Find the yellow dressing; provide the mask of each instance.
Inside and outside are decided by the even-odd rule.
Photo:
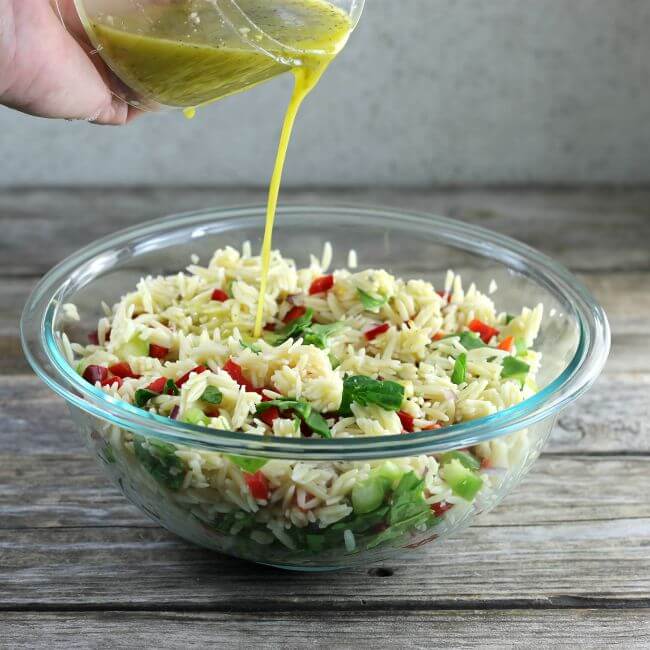
[[[303,100],[315,86],[331,60],[322,61],[318,66],[297,68],[293,70],[295,78],[295,86],[284,120],[274,168],[269,188],[264,236],[262,248],[262,269],[254,332],[256,339],[261,336],[264,323],[264,299],[266,291],[272,244],[272,235],[282,174],[293,126]]]
[[[183,108],[186,118],[193,119],[197,107],[251,87],[289,70],[293,71],[295,79],[294,90],[284,118],[277,155],[269,189],[265,229],[262,250],[262,271],[254,332],[255,337],[261,336],[264,319],[264,297],[266,292],[274,222],[284,164],[294,123],[303,100],[316,85],[329,64],[346,43],[352,26],[347,14],[325,0],[238,0],[239,7],[262,32],[252,34],[252,40],[259,43],[260,50],[248,44],[250,34],[238,34],[222,19],[211,0],[187,0],[170,5],[148,6],[146,12],[132,13],[121,17],[103,16],[90,23],[90,32],[102,55],[122,81],[144,96],[161,104]]]
[[[224,21],[211,0],[186,0],[172,4],[148,5],[144,9],[119,16],[103,15],[90,21],[89,31],[102,56],[123,82],[146,97],[163,105],[183,108],[199,106],[251,87],[298,66],[314,65],[323,58],[332,58],[341,48],[349,36],[350,20],[344,12],[324,0],[238,0],[239,7],[264,32],[250,37],[262,50],[248,44],[241,34]]]

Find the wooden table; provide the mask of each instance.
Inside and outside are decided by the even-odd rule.
[[[48,268],[82,244],[140,220],[176,210],[264,200],[261,192],[188,190],[65,190],[0,192],[0,616],[0,647],[271,647],[506,647],[649,647],[650,632],[650,191],[362,191],[285,193],[286,201],[357,201],[437,212],[492,228],[536,246],[574,269],[605,305],[613,330],[613,349],[606,370],[590,393],[560,416],[551,443],[521,487],[498,508],[451,543],[429,547],[378,566],[324,575],[299,575],[263,568],[194,548],[150,522],[112,487],[81,444],[63,403],[35,378],[22,356],[18,339],[18,316],[31,286]]]

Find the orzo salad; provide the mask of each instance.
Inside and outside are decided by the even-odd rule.
[[[84,379],[114,397],[159,416],[212,429],[288,438],[334,438],[403,435],[446,428],[508,408],[533,395],[541,356],[532,349],[542,318],[542,305],[512,314],[498,310],[491,296],[495,287],[482,294],[474,284],[464,288],[460,277],[450,270],[439,287],[419,279],[402,279],[380,269],[357,270],[353,253],[346,268],[328,271],[332,254],[329,246],[304,269],[274,251],[264,308],[265,326],[262,338],[252,339],[261,265],[246,243],[241,252],[229,247],[216,251],[205,267],[196,259],[182,272],[170,276],[145,277],[113,306],[103,305],[104,313],[88,343],[62,341],[70,361]],[[401,542],[468,508],[488,490],[500,470],[507,469],[526,453],[526,432],[441,454],[373,461],[305,461],[231,455],[171,444],[121,430],[106,439],[107,461],[132,463],[204,526],[247,545],[281,548],[307,554],[337,548],[348,552]],[[77,318],[75,306],[65,305],[67,315]]]

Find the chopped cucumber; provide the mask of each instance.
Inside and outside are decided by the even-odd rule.
[[[149,355],[149,342],[145,341],[137,334],[128,341],[117,348],[116,353],[121,359],[127,359],[130,357],[144,357]]]
[[[472,470],[476,470],[480,469],[480,463],[478,459],[468,452],[457,450],[451,450],[453,451],[446,452],[442,455],[440,461],[441,465],[443,465],[456,458],[465,468]]]
[[[449,485],[454,493],[467,501],[471,501],[479,491],[483,484],[483,479],[477,474],[463,465],[457,458],[452,459],[443,466],[443,476],[445,480]]]
[[[225,454],[224,456],[246,472],[253,474],[264,466],[268,461],[268,459],[259,457],[247,457],[236,455]]]
[[[392,487],[398,482],[404,473],[397,464],[389,460],[384,462],[381,466],[377,467],[372,470],[371,475],[386,479]]]
[[[527,354],[528,348],[524,339],[520,337],[516,337],[515,342],[516,352],[516,356],[523,356]]]
[[[353,509],[356,514],[362,514],[371,512],[378,508],[383,502],[388,488],[387,481],[381,477],[371,477],[366,480],[356,484],[352,491],[352,501]]]
[[[199,426],[207,426],[209,421],[207,417],[201,409],[197,407],[192,407],[187,409],[183,415],[182,420],[184,422],[192,424]]]

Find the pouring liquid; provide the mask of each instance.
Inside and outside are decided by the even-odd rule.
[[[262,251],[262,271],[254,331],[255,338],[261,336],[264,318],[264,297],[266,292],[274,221],[283,169],[294,123],[303,100],[316,85],[329,64],[346,43],[352,27],[347,14],[325,0],[238,0],[239,7],[269,38],[259,42],[266,52],[251,46],[223,21],[211,0],[182,0],[176,3],[148,6],[146,10],[122,16],[100,15],[90,22],[89,31],[102,56],[117,75],[135,91],[164,105],[184,108],[187,117],[194,117],[194,108],[248,88],[292,69],[295,79],[294,90],[286,112],[270,186]]]

